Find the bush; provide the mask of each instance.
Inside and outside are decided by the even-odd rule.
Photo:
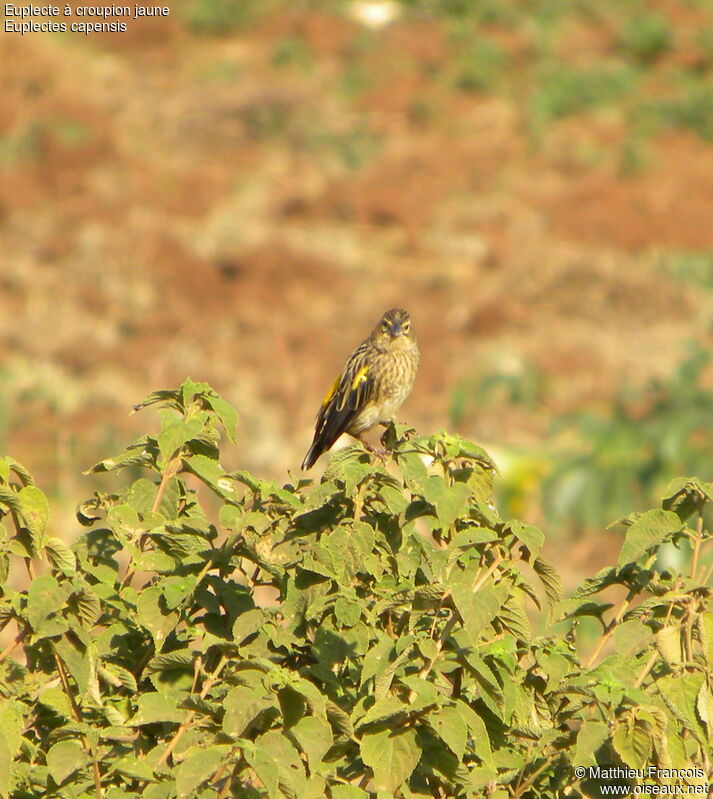
[[[623,520],[628,529],[618,562],[585,582],[570,599],[560,603],[560,577],[542,554],[543,532],[515,520],[502,520],[490,500],[494,465],[481,448],[444,433],[427,437],[395,424],[388,429],[389,462],[374,464],[358,445],[335,453],[318,485],[303,479],[281,487],[241,471],[226,473],[219,464],[220,427],[233,441],[236,412],[206,385],[187,381],[178,390],[153,393],[141,406],[159,407],[160,432],[141,437],[118,456],[98,462],[92,472],[143,471],[126,490],[97,494],[80,505],[78,519],[87,528],[70,547],[50,535],[48,502],[25,469],[9,456],[0,460],[0,506],[5,526],[0,547],[0,624],[15,637],[0,657],[0,796],[7,797],[286,797],[546,797],[592,793],[573,771],[575,766],[698,768],[676,783],[703,784],[713,735],[713,606],[704,573],[704,548],[711,540],[700,524],[703,507],[713,499],[713,486],[693,479],[674,483],[661,507]],[[690,542],[694,552],[690,576],[657,573],[651,568],[660,544]],[[590,652],[578,655],[576,619],[594,616],[603,630]],[[616,608],[596,597],[614,585],[625,592]],[[218,501],[215,514],[201,501],[207,488]],[[30,585],[17,590],[19,567],[26,567]]]

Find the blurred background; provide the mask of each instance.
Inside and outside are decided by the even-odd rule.
[[[172,3],[169,18],[129,19],[126,33],[0,34],[0,448],[32,470],[53,499],[57,532],[72,537],[76,502],[114,477],[84,478],[80,472],[153,425],[151,410],[129,417],[129,408],[152,390],[175,386],[187,376],[209,382],[240,411],[239,447],[226,450],[224,463],[282,481],[297,468],[311,438],[314,413],[345,358],[389,306],[410,310],[422,350],[422,365],[414,392],[399,416],[425,433],[447,428],[486,446],[501,467],[500,510],[545,527],[550,555],[573,581],[609,560],[621,537],[601,530],[619,515],[653,505],[670,478],[687,473],[711,479],[713,284],[713,4],[708,0],[398,0],[351,2],[336,0],[186,0]]]

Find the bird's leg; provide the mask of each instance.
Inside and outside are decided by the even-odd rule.
[[[377,447],[372,444],[357,434],[353,436],[355,438],[362,443],[362,444],[368,452],[377,457],[384,463],[387,455],[388,455],[388,451],[383,447]]]

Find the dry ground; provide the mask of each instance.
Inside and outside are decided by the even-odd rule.
[[[149,423],[149,412],[128,418],[128,408],[151,390],[176,384],[188,375],[211,383],[240,411],[239,449],[225,460],[279,479],[298,464],[309,441],[315,408],[345,356],[388,306],[402,305],[412,312],[423,355],[419,379],[402,417],[425,431],[447,426],[454,386],[474,375],[535,365],[547,389],[535,413],[489,406],[464,418],[459,431],[488,446],[536,446],[552,415],[587,404],[605,403],[625,380],[636,384],[670,371],[690,338],[709,343],[713,304],[704,291],[669,277],[659,265],[669,254],[713,249],[713,147],[691,132],[672,128],[642,143],[643,168],[627,171],[620,165],[627,132],[623,114],[610,108],[554,122],[533,142],[525,97],[506,92],[462,92],[451,83],[448,39],[440,22],[406,17],[375,35],[347,17],[322,10],[283,10],[222,38],[191,33],[176,5],[169,20],[132,22],[127,33],[110,35],[0,35],[0,150],[0,345],[4,447],[74,504],[89,487],[77,473]],[[568,30],[556,45],[563,59],[584,60],[614,46],[607,31],[596,25]],[[534,46],[525,33],[492,29],[517,69]],[[688,4],[659,4],[684,30]]]

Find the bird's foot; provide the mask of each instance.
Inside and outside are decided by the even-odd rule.
[[[368,452],[378,458],[383,462],[384,464],[389,453],[387,449],[383,447],[378,447],[363,439],[359,438],[360,441]]]

